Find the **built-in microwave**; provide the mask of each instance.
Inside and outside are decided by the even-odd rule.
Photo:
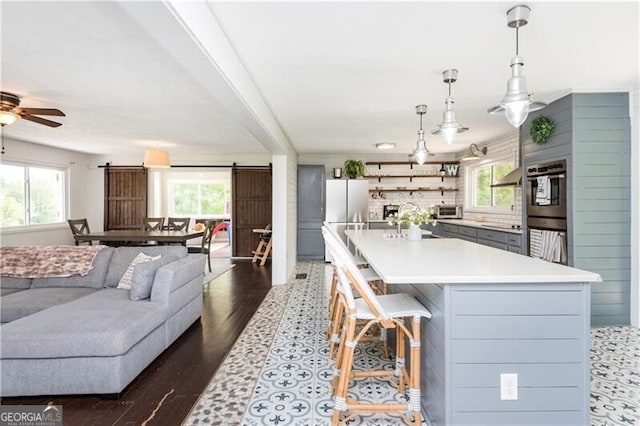
[[[436,205],[436,212],[435,214],[437,219],[462,219],[462,205]]]

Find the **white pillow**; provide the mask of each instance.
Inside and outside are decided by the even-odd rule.
[[[160,259],[162,255],[154,256],[149,256],[142,252],[140,252],[133,260],[121,278],[118,284],[117,288],[125,290],[131,290],[131,286],[133,274],[135,266],[141,263],[149,262],[155,260]]]

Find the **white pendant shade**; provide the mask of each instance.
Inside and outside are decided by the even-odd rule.
[[[457,80],[458,73],[458,69],[451,69],[443,71],[443,82],[449,85],[449,94],[445,101],[446,108],[443,114],[443,119],[442,124],[438,125],[438,129],[432,131],[431,134],[441,134],[447,143],[451,145],[455,137],[458,133],[462,133],[470,129],[462,126],[457,121],[455,112],[453,109],[453,99],[451,96],[451,84]]]
[[[420,165],[424,164],[427,158],[428,154],[428,152],[426,148],[426,142],[423,140],[418,140],[417,142],[417,146],[413,154],[415,162]]]
[[[524,64],[523,58],[518,55],[518,31],[519,27],[525,26],[528,22],[530,8],[526,5],[519,5],[510,9],[507,13],[507,25],[512,28],[516,28],[516,54],[511,61],[511,76],[507,83],[507,91],[499,106],[493,107],[488,109],[489,114],[500,114],[504,113],[509,123],[516,128],[522,125],[530,112],[544,108],[548,105],[543,102],[534,102],[528,94],[526,78],[522,74],[522,68]]]
[[[143,166],[147,168],[170,168],[169,154],[167,150],[155,149],[145,151]]]

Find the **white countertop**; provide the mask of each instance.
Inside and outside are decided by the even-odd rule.
[[[521,235],[523,231],[520,229],[507,228],[501,227],[505,224],[501,224],[489,222],[479,222],[474,220],[462,219],[437,219],[437,223],[444,223],[458,225],[483,229],[493,230]],[[385,220],[379,219],[369,219],[368,222],[373,223],[389,223]]]
[[[437,219],[438,223],[445,223],[464,226],[477,228],[482,229],[494,230],[503,232],[507,232],[517,234],[522,234],[522,230],[520,229],[507,228],[501,227],[505,224],[501,224],[489,222],[479,222],[475,220],[461,219]]]
[[[382,237],[389,230],[347,230],[346,235],[386,283],[391,284],[476,283],[480,284],[503,283],[557,283],[580,282],[598,282],[602,279],[598,274],[513,253],[458,239],[424,239],[417,241],[409,241],[405,239],[386,239]]]

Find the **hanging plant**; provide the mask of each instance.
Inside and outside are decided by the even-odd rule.
[[[348,179],[356,179],[365,175],[365,166],[363,162],[359,160],[346,160],[344,164],[344,171]]]
[[[548,139],[554,131],[555,125],[550,119],[544,116],[538,116],[532,120],[530,127],[530,134],[533,140],[537,144],[542,145],[546,143]]]

